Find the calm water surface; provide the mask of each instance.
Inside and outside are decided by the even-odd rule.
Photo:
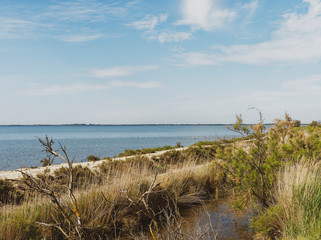
[[[198,229],[202,230],[201,232],[208,229],[208,233],[204,237],[203,239],[210,240],[214,239],[219,240],[247,240],[254,239],[253,232],[249,227],[251,218],[253,213],[249,211],[241,213],[233,209],[230,202],[226,199],[222,199],[220,200],[210,201],[206,203],[204,207],[202,206],[195,207],[187,210],[182,213],[184,220],[182,227],[183,232],[194,232]],[[211,228],[207,228],[211,224]]]
[[[40,166],[40,160],[46,156],[42,151],[41,145],[37,142],[36,137],[44,137],[47,135],[53,138],[56,142],[60,142],[67,147],[67,151],[71,157],[75,157],[77,162],[85,161],[87,155],[96,155],[102,158],[107,156],[113,157],[127,149],[136,149],[158,147],[169,145],[174,145],[179,141],[184,147],[200,141],[209,140],[216,140],[223,137],[230,138],[236,135],[224,126],[219,125],[213,126],[144,126],[0,126],[0,171],[16,169],[23,166]]]

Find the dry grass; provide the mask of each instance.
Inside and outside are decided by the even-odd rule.
[[[135,206],[131,205],[128,199],[137,200],[148,188],[152,180],[157,167],[151,159],[138,159],[126,162],[110,163],[100,166],[95,173],[98,177],[91,178],[87,182],[83,180],[82,184],[78,184],[74,192],[78,202],[78,206],[82,221],[88,229],[86,239],[113,238],[130,234],[131,235],[138,231],[146,229],[147,225],[150,221],[149,217],[143,214],[141,206]],[[179,163],[170,167],[171,170],[160,174],[156,183],[160,183],[155,192],[149,197],[149,205],[156,213],[170,205],[168,199],[172,201],[180,208],[184,208],[198,204],[216,189],[220,186],[220,175],[213,164],[209,164],[197,165],[198,161],[187,159]],[[61,218],[59,212],[47,198],[36,195],[36,197],[31,198],[19,206],[7,206],[1,209],[0,216],[0,239],[6,240],[13,239],[62,239],[63,237],[59,231],[53,228],[41,226],[36,222],[50,223],[54,223],[56,218]],[[65,193],[61,192],[61,199],[66,198]]]
[[[279,172],[274,192],[274,204],[258,217],[254,223],[255,228],[261,234],[258,234],[258,238],[270,237],[272,239],[321,239],[321,174],[320,161],[310,161],[303,159],[296,164],[288,164]]]
[[[284,170],[279,174],[277,184],[275,199],[277,203],[282,207],[282,216],[280,216],[280,224],[284,230],[284,238],[287,239],[306,237],[311,237],[317,239],[321,237],[321,175],[320,162],[311,162],[303,160],[299,163],[286,166]]]

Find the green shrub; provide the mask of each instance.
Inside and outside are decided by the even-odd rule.
[[[308,126],[313,127],[320,127],[321,125],[321,123],[316,121],[312,121]]]
[[[265,239],[267,238],[272,239],[320,239],[321,225],[321,185],[320,187],[321,177],[320,162],[315,162],[310,159],[301,159],[300,162],[293,164],[289,163],[278,173],[277,180],[273,193],[275,203],[265,210],[260,212],[258,216],[253,219],[251,225],[254,230]]]
[[[256,232],[258,240],[259,239],[264,239],[268,236],[268,239],[279,239],[284,229],[282,229],[282,224],[281,217],[284,213],[284,209],[283,209],[282,205],[278,204],[272,206],[267,209],[262,209],[260,213],[256,216],[251,219],[250,227]]]
[[[123,152],[125,153],[121,153],[116,157],[126,157],[135,155],[146,154],[154,153],[158,151],[161,151],[174,149],[178,147],[179,146],[170,146],[168,145],[166,146],[154,148],[147,148],[135,150],[129,149],[127,149]]]
[[[93,155],[89,155],[87,158],[88,163],[89,162],[93,162],[98,161],[101,159],[97,156]]]

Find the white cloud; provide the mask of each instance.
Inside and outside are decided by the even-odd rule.
[[[255,11],[258,7],[259,3],[258,5],[258,0],[254,0],[251,2],[249,2],[243,5],[242,6],[243,9],[246,9],[251,11]]]
[[[157,69],[159,67],[155,65],[146,65],[144,66],[121,66],[103,69],[95,69],[91,70],[90,75],[90,76],[100,78],[106,78],[117,77],[128,76],[138,72],[144,71]]]
[[[158,25],[166,20],[168,16],[167,14],[162,14],[158,16],[148,15],[143,18],[143,19],[136,21],[135,21],[127,25],[134,27],[135,29],[142,30],[152,30]]]
[[[245,22],[249,22],[249,21],[256,11],[258,9],[259,5],[259,0],[254,0],[252,1],[247,3],[241,6],[241,8],[247,11],[248,11],[248,13],[246,17],[245,18]]]
[[[85,84],[63,85],[54,85],[49,87],[39,88],[27,89],[21,90],[18,92],[22,95],[29,96],[48,96],[59,95],[70,94],[78,92],[93,91],[98,91],[111,89],[118,88],[123,88],[127,87],[144,89],[147,88],[160,88],[161,84],[158,82],[133,82],[129,81],[125,82],[119,81],[114,81],[107,84],[101,84],[97,85]]]
[[[305,0],[303,1],[309,3],[309,7],[307,13],[288,13],[283,16],[283,20],[280,24],[279,28],[274,32],[274,37],[272,40],[263,42],[257,44],[222,46],[213,46],[213,51],[203,52],[194,52],[184,53],[178,56],[178,57],[184,61],[184,65],[215,65],[227,62],[234,62],[257,65],[276,64],[285,63],[283,64],[306,63],[315,62],[321,60],[321,0]]]
[[[182,53],[176,54],[176,58],[178,58],[182,63],[177,64],[177,65],[182,66],[188,66],[186,67],[193,66],[206,66],[217,65],[219,64],[215,56],[210,55],[210,54],[199,52],[189,52],[187,53]]]
[[[179,42],[187,40],[190,40],[192,37],[192,32],[181,31],[177,31],[169,29],[163,30],[156,30],[155,28],[163,22],[167,20],[168,15],[166,14],[161,14],[158,16],[148,15],[146,16],[142,19],[138,21],[133,22],[127,25],[139,30],[144,30],[143,37],[149,40],[157,40],[161,43],[175,42]]]
[[[59,36],[58,38],[63,41],[68,42],[76,42],[78,43],[91,41],[99,39],[104,37],[104,35],[102,34],[91,34],[93,35],[87,34],[89,35],[86,34],[82,35],[69,35]]]
[[[150,81],[146,82],[134,82],[126,81],[128,82],[119,81],[115,81],[111,83],[111,85],[113,88],[120,87],[131,87],[144,89],[147,88],[159,88],[163,86],[158,82],[154,82]]]
[[[179,42],[192,39],[192,33],[190,32],[178,32],[172,31],[168,30],[170,31],[165,31],[158,33],[152,34],[147,37],[149,39],[156,39],[160,42],[162,43],[171,42]]]
[[[6,17],[0,17],[0,39],[3,38],[16,38],[29,37],[33,36],[33,32],[36,30],[49,28],[52,26],[49,24],[44,24],[33,21],[23,19]]]
[[[223,27],[226,23],[231,21],[235,19],[237,13],[233,10],[227,9],[220,9],[217,3],[217,0],[182,0],[182,11],[183,19],[177,22],[178,25],[190,25],[194,29],[201,29],[209,31]]]

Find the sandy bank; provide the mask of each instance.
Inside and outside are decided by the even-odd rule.
[[[63,164],[52,165],[47,167],[29,168],[24,168],[21,170],[25,170],[29,172],[30,174],[35,175],[43,173],[47,168],[51,173],[62,167],[67,167],[67,163],[61,163]],[[9,171],[1,171],[0,174],[0,179],[18,179],[22,177],[21,173],[17,170],[13,170]],[[93,170],[99,165],[104,162],[110,160],[99,160],[101,161],[91,162],[83,162],[77,163],[76,162],[72,165],[77,166],[87,167],[92,170]],[[145,154],[141,155],[150,158],[154,156],[158,156],[164,154],[165,152],[172,151],[173,149],[171,150],[167,150],[155,152],[156,153]],[[136,156],[131,156],[127,157],[123,157],[113,158],[113,161],[119,161],[124,160],[135,157]],[[177,148],[173,150],[180,151],[185,150],[189,148],[190,147],[183,147],[181,148]]]

